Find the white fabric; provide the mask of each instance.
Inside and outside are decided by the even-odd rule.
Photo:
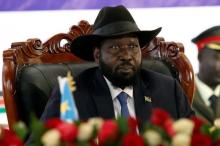
[[[117,98],[118,95],[123,91],[129,95],[129,97],[127,99],[127,104],[130,116],[135,118],[136,117],[135,113],[134,102],[133,92],[133,88],[132,86],[128,87],[127,87],[123,90],[120,88],[113,86],[111,82],[104,76],[105,79],[109,88],[110,92],[113,102],[115,116],[116,118],[120,116],[121,114],[121,107],[120,103]]]

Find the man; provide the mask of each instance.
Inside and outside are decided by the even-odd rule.
[[[195,38],[191,41],[193,42],[197,45],[198,49],[199,71],[195,78],[196,84],[196,89],[195,94],[193,100],[192,106],[195,111],[197,115],[203,118],[208,121],[208,122],[213,123],[216,118],[220,117],[220,99],[219,101],[220,95],[220,26],[216,26],[206,30],[200,34]]]
[[[141,70],[141,64],[142,60],[141,53],[141,47],[150,42],[161,30],[160,28],[150,31],[140,31],[128,10],[122,6],[118,6],[116,7],[106,7],[102,8],[97,17],[93,26],[94,32],[90,35],[82,36],[75,39],[71,45],[71,52],[81,58],[90,61],[95,61],[99,66],[85,71],[75,78],[77,90],[73,93],[75,98],[76,105],[78,109],[80,119],[87,119],[91,117],[101,117],[105,119],[114,118],[120,116],[132,116],[137,118],[141,122],[140,125],[148,120],[152,109],[156,107],[162,108],[169,112],[174,118],[188,117],[192,115],[193,113],[188,103],[187,98],[177,82],[173,78],[147,70]],[[45,111],[42,117],[43,120],[53,117],[59,117],[60,94],[55,90],[48,103]]]

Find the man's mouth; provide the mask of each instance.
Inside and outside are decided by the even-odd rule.
[[[128,64],[124,65],[120,65],[119,68],[125,68],[130,69],[128,68],[133,68],[133,66],[131,65],[126,65]]]
[[[132,65],[125,64],[123,65],[119,65],[117,68],[118,71],[123,73],[127,73],[134,72],[134,66]]]

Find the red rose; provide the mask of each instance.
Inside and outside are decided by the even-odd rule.
[[[122,146],[144,146],[144,141],[142,137],[134,133],[128,133],[128,134],[124,136],[122,142]]]
[[[173,128],[173,121],[169,114],[164,110],[162,109],[156,108],[154,109],[153,110],[151,116],[150,121],[152,124],[160,127],[165,130],[168,135],[172,137],[173,136],[175,135],[175,132]]]
[[[61,140],[67,142],[69,142],[75,140],[77,136],[77,127],[72,123],[68,123],[64,122],[60,124],[56,127],[59,132],[60,132],[61,136]]]
[[[114,142],[117,138],[119,129],[117,123],[115,121],[111,120],[106,120],[103,124],[101,128],[101,129],[98,134],[99,144],[101,145],[107,142]]]
[[[156,108],[154,109],[153,109],[150,120],[151,123],[158,126],[163,127],[165,121],[172,118],[170,116],[165,110],[157,108]]]
[[[191,120],[194,122],[194,126],[193,133],[200,133],[200,129],[202,125],[206,124],[205,121],[195,116],[194,116],[190,118],[192,119]]]
[[[128,119],[128,123],[129,131],[132,133],[137,133],[137,129],[138,123],[136,119],[132,117],[129,117]]]
[[[191,142],[191,146],[212,146],[212,143],[211,138],[206,135],[198,133],[196,135],[195,133],[192,137]]]
[[[91,140],[89,143],[90,146],[99,146],[97,141],[95,140]]]
[[[55,128],[62,123],[64,122],[60,119],[58,118],[54,118],[52,119],[48,119],[45,123],[45,127],[49,129]]]
[[[7,129],[1,129],[3,130],[2,133],[0,140],[0,146],[22,146],[24,145],[22,141],[16,136],[14,132],[10,131]]]
[[[173,121],[171,119],[167,119],[164,123],[163,128],[164,126],[164,129],[169,136],[172,137],[175,135],[175,132],[173,128]]]

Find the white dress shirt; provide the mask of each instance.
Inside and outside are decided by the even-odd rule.
[[[218,98],[220,95],[220,85],[219,85],[213,90],[211,89],[213,88],[211,88],[203,82],[196,76],[195,75],[195,80],[198,92],[199,92],[202,98],[207,106],[211,106],[210,105],[209,97],[211,97],[211,95],[216,95]]]
[[[113,103],[114,110],[115,116],[116,118],[120,116],[121,114],[121,106],[119,100],[118,101],[117,97],[122,91],[128,94],[130,96],[127,99],[127,104],[130,116],[135,118],[136,117],[135,113],[134,102],[133,91],[133,87],[131,86],[127,87],[123,90],[120,88],[113,86],[111,82],[104,76],[105,79],[109,88]]]

